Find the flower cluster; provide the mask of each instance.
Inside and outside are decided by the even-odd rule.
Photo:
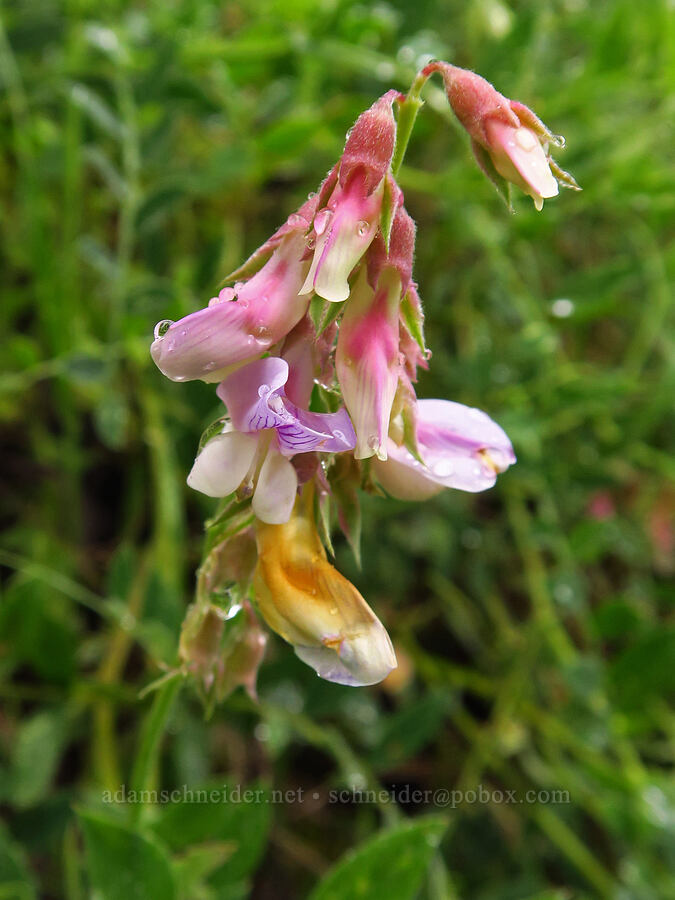
[[[171,380],[216,382],[224,413],[205,438],[187,480],[191,487],[210,497],[230,498],[215,520],[195,605],[184,628],[181,655],[188,670],[196,672],[205,688],[218,683],[221,695],[241,683],[252,693],[264,643],[248,598],[270,627],[295,647],[296,654],[327,680],[353,685],[377,684],[397,665],[387,631],[354,586],[327,560],[333,512],[347,537],[354,540],[358,487],[408,500],[426,499],[447,487],[474,492],[489,488],[516,459],[508,436],[486,413],[448,400],[416,398],[417,368],[428,368],[429,353],[424,344],[422,304],[412,274],[416,232],[391,162],[400,156],[402,109],[418,99],[420,86],[433,71],[443,76],[450,105],[469,134],[479,165],[499,187],[508,181],[532,197],[537,209],[563,185],[576,186],[548,155],[548,144],[557,140],[529,109],[502,96],[480,76],[444,63],[433,63],[420,73],[408,97],[390,90],[359,117],[349,133],[342,156],[318,189],[228,280],[229,285],[203,309],[175,322],[158,323],[151,351],[155,363]],[[230,657],[239,661],[228,675],[218,648],[232,608],[244,611]],[[235,548],[245,534],[256,536],[252,565],[243,565]]]

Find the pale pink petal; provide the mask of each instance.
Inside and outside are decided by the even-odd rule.
[[[304,280],[309,264],[304,260],[305,242],[302,233],[285,236],[268,262],[249,281],[225,290],[205,308],[174,323],[164,332],[159,332],[151,347],[153,360],[163,373],[174,381],[199,380],[221,381],[225,370],[232,366],[259,357],[288,333],[306,313],[309,298],[299,296],[298,291]]]
[[[348,279],[352,271],[372,242],[378,229],[384,182],[370,195],[366,194],[363,178],[357,172],[345,188],[338,187],[330,205],[330,215],[326,212],[320,212],[322,229],[317,241],[311,266],[300,293],[305,294],[313,291],[321,297],[332,302],[345,301],[349,295]]]
[[[190,487],[210,497],[226,497],[237,489],[245,477],[254,459],[258,441],[257,436],[252,436],[233,431],[229,431],[213,438],[206,444],[197,457],[186,481]]]
[[[252,507],[255,514],[261,521],[270,524],[283,524],[289,520],[296,497],[298,484],[297,477],[294,467],[289,461],[274,450],[269,451],[261,468],[252,502]]]
[[[542,146],[536,134],[525,126],[515,127],[493,117],[486,122],[485,128],[489,144],[488,149],[496,169],[505,178],[518,186],[535,200],[535,204],[540,209],[544,199],[556,196],[559,191],[558,183],[551,171]]]
[[[375,463],[375,472],[382,485],[391,495],[401,499],[426,499],[444,487],[473,492],[486,490],[495,484],[497,475],[516,461],[511,443],[503,430],[482,411],[450,401],[430,399],[417,402],[417,437],[419,452],[424,462],[415,459],[407,449],[389,440],[387,461]]]
[[[399,379],[399,320],[400,278],[394,269],[385,269],[375,291],[370,287],[364,266],[359,275],[341,321],[336,354],[336,370],[341,390],[357,436],[355,455],[357,459],[375,456],[386,459],[388,434],[392,407]]]

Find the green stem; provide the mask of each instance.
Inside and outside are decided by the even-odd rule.
[[[156,693],[149,713],[143,725],[140,743],[133,767],[130,782],[130,790],[141,792],[151,790],[155,781],[157,763],[162,739],[173,703],[182,685],[182,679],[176,678],[166,682]],[[131,820],[136,823],[142,814],[144,805],[141,801],[131,805]],[[136,797],[143,796],[137,792]]]
[[[425,69],[417,74],[404,101],[400,102],[397,126],[396,144],[391,168],[394,179],[398,176],[407,148],[417,115],[424,102],[420,97],[421,90],[430,74]]]

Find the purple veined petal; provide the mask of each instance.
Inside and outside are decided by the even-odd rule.
[[[418,440],[427,450],[462,449],[467,451],[490,450],[500,451],[507,466],[516,461],[511,443],[504,430],[483,411],[451,401],[435,399],[418,400]]]
[[[418,404],[418,445],[424,464],[415,459],[405,447],[397,445],[390,439],[388,443],[389,456],[386,462],[378,461],[373,464],[380,483],[392,496],[407,500],[421,500],[432,496],[444,487],[473,492],[486,490],[495,484],[497,475],[516,461],[509,439],[503,430],[483,412],[451,401],[439,400],[420,400]]]
[[[254,459],[258,442],[257,436],[252,436],[233,431],[229,431],[211,438],[198,455],[188,476],[187,482],[190,487],[210,497],[226,497],[237,489],[245,477]]]
[[[279,426],[292,421],[292,417],[286,410],[281,399],[283,388],[288,378],[289,371],[288,362],[278,357],[269,357],[251,363],[234,372],[217,388],[217,394],[227,407],[233,424],[236,429],[243,432],[252,432]]]
[[[286,523],[290,518],[297,494],[298,482],[296,472],[291,462],[270,448],[261,468],[252,502],[253,511],[260,520],[268,524],[276,525]]]
[[[293,415],[293,421],[277,427],[277,439],[280,452],[286,456],[312,451],[329,452],[342,452],[354,449],[356,442],[356,436],[350,419],[345,409],[341,409],[334,413],[315,413],[303,410],[286,401],[286,406]]]

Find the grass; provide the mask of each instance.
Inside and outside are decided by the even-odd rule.
[[[3,201],[3,357],[0,402],[3,442],[3,592],[0,610],[0,799],[9,824],[0,836],[0,895],[81,898],[90,883],[110,885],[134,847],[159,886],[169,870],[177,897],[255,897],[304,896],[342,854],[402,820],[442,812],[448,826],[421,895],[489,900],[608,897],[656,900],[673,895],[673,525],[675,467],[672,461],[674,206],[672,137],[675,23],[668,2],[430,2],[383,4],[195,1],[179,3],[5,2],[0,35],[0,191]],[[446,397],[485,408],[511,435],[519,461],[485,496],[448,493],[424,505],[364,498],[363,568],[358,570],[347,546],[336,544],[339,565],[379,612],[404,660],[404,677],[388,689],[355,691],[320,682],[273,638],[260,676],[260,705],[236,693],[207,720],[191,690],[155,702],[154,719],[169,726],[164,742],[147,739],[152,701],[137,693],[171,666],[211,504],[184,486],[200,433],[214,415],[213,393],[200,384],[169,384],[153,366],[147,350],[155,321],[182,316],[206,303],[218,284],[315,187],[336,157],[355,115],[391,86],[405,90],[425,53],[473,68],[537,111],[568,142],[559,159],[585,189],[548,202],[540,215],[522,198],[511,216],[476,168],[435,84],[428,85],[400,178],[419,227],[415,276],[425,305],[432,366],[419,382],[419,396]],[[102,802],[102,791],[140,783],[168,789],[222,782],[319,795],[306,802],[133,808],[137,829]],[[569,793],[569,802],[414,802],[409,791],[479,790]],[[330,790],[395,788],[400,803],[330,802]]]

